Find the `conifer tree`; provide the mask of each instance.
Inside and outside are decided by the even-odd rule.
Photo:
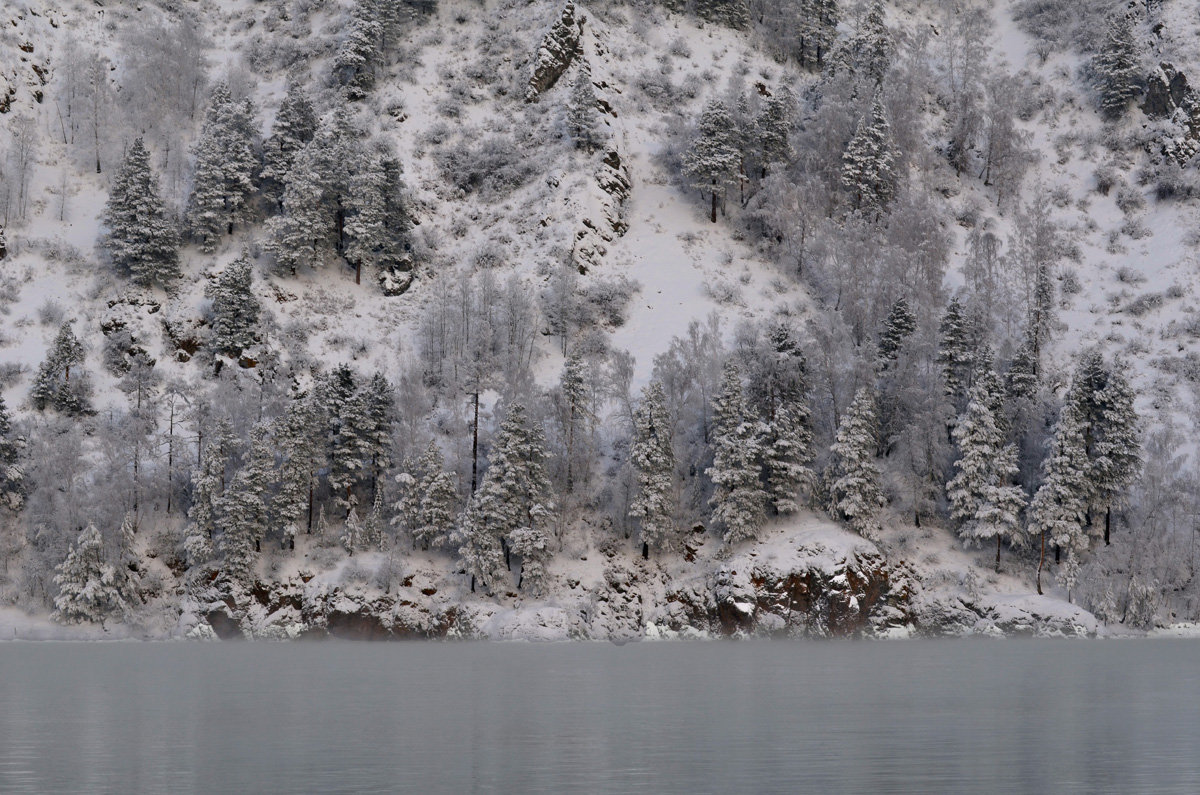
[[[364,425],[362,431],[364,450],[365,477],[369,481],[372,495],[378,492],[378,481],[383,472],[390,466],[395,408],[395,396],[393,388],[383,373],[377,371],[363,388]]]
[[[901,296],[893,304],[886,319],[885,324],[878,343],[877,360],[881,369],[886,370],[890,364],[896,360],[904,343],[916,329],[916,317],[910,309],[906,300]]]
[[[518,587],[528,582],[531,594],[540,594],[545,575],[544,565],[550,553],[548,527],[552,514],[551,490],[545,467],[546,452],[544,435],[540,427],[529,419],[523,404],[513,403],[496,436],[490,456],[490,464],[478,489],[472,497],[470,510],[481,531],[506,542],[510,551],[522,556],[522,569]]]
[[[224,507],[222,499],[225,488],[225,470],[233,445],[232,431],[227,421],[221,419],[207,445],[201,453],[199,467],[192,473],[193,491],[192,500],[188,515],[194,535],[210,541],[215,537],[217,528],[223,517]]]
[[[953,299],[947,306],[939,327],[940,340],[938,350],[938,362],[942,369],[946,395],[950,398],[956,409],[960,410],[964,407],[969,386],[970,376],[975,364],[973,335],[961,304],[957,299]]]
[[[431,442],[422,456],[397,478],[403,489],[401,498],[395,505],[397,516],[393,523],[403,523],[408,527],[415,544],[419,544],[425,549],[442,547],[448,542],[454,525],[454,505],[457,499],[457,493],[452,476],[444,470],[444,460],[436,442]]]
[[[745,29],[749,24],[750,15],[747,0],[696,0],[695,5],[696,12],[703,19],[735,29]]]
[[[104,557],[101,535],[95,525],[89,523],[69,550],[66,558],[56,569],[54,581],[60,591],[55,600],[54,620],[64,623],[94,622],[104,626],[106,619],[124,616],[128,606],[122,592],[119,572]]]
[[[579,355],[573,353],[566,360],[559,385],[565,405],[565,416],[563,422],[565,426],[566,444],[565,456],[567,465],[566,478],[566,491],[570,493],[574,492],[576,472],[576,439],[587,412],[586,405],[587,400],[583,360]]]
[[[473,497],[460,518],[454,540],[458,546],[459,564],[470,577],[471,593],[475,592],[477,580],[492,593],[499,593],[508,574],[500,539],[494,532],[494,526],[481,515],[478,503]]]
[[[575,148],[591,153],[603,143],[603,137],[599,125],[597,110],[597,101],[590,71],[585,60],[580,60],[576,75],[572,84],[567,106],[566,117],[568,132]]]
[[[850,46],[856,71],[863,77],[877,85],[882,81],[890,66],[894,50],[891,33],[886,26],[882,0],[874,0],[868,9]]]
[[[278,517],[289,546],[294,549],[294,539],[302,526],[311,534],[315,499],[315,487],[324,452],[324,419],[313,395],[307,394],[294,399],[282,419],[279,438],[282,461],[279,474],[280,486],[272,501],[272,512]]]
[[[320,265],[336,233],[334,220],[327,211],[325,178],[321,169],[324,164],[318,142],[314,139],[296,154],[282,193],[282,214],[268,220],[269,238],[264,247],[273,254],[279,272],[294,275],[302,268],[314,268]]]
[[[11,421],[11,415],[3,398],[0,394],[0,506],[15,514],[23,507],[27,489],[25,470],[23,464],[27,443],[25,438],[15,433]]]
[[[261,176],[265,191],[282,206],[283,187],[287,180],[297,153],[314,137],[317,126],[317,118],[312,105],[299,82],[291,84],[276,116],[271,135],[264,144],[264,162]]]
[[[1100,425],[1094,444],[1095,458],[1092,472],[1094,487],[1093,508],[1105,511],[1104,543],[1108,546],[1111,537],[1112,509],[1125,501],[1128,489],[1138,477],[1142,466],[1140,423],[1134,404],[1135,394],[1119,362],[1110,372],[1105,387],[1098,396],[1100,411]]]
[[[713,521],[723,528],[725,542],[731,545],[747,539],[755,539],[764,523],[767,497],[760,481],[761,454],[760,443],[764,428],[750,413],[745,401],[740,372],[736,365],[730,362],[724,368],[720,390],[713,403],[713,465],[705,471],[715,486],[710,502],[713,509]]]
[[[186,217],[190,228],[205,252],[213,252],[221,235],[233,232],[234,225],[247,219],[250,200],[254,194],[259,165],[255,150],[253,108],[249,100],[234,101],[226,83],[219,83],[213,90],[199,137],[193,151],[195,159],[192,190],[189,199]]]
[[[823,64],[836,39],[837,27],[840,16],[837,0],[802,0],[796,4],[798,15],[795,26],[797,39],[796,46],[796,55],[801,67],[818,66]]]
[[[711,222],[716,223],[718,201],[723,199],[729,183],[735,179],[738,173],[740,158],[736,137],[736,131],[731,114],[725,104],[715,99],[709,101],[703,110],[692,145],[685,155],[683,169],[692,186],[709,194],[711,198]]]
[[[1041,573],[1044,565],[1046,541],[1068,550],[1068,559],[1077,551],[1084,551],[1088,545],[1085,529],[1087,507],[1090,488],[1088,460],[1082,419],[1075,407],[1069,402],[1064,408],[1056,427],[1049,454],[1043,464],[1044,479],[1030,506],[1030,522],[1029,533],[1040,538],[1040,548],[1037,587],[1041,594]],[[1067,581],[1068,590],[1074,584]]]
[[[1109,120],[1117,120],[1124,116],[1129,107],[1139,94],[1142,71],[1132,20],[1127,12],[1120,10],[1108,18],[1106,33],[1099,52],[1093,59],[1093,68],[1099,82],[1102,115]]]
[[[760,168],[760,177],[765,177],[770,169],[774,166],[786,165],[793,157],[793,151],[789,139],[790,118],[793,111],[794,100],[789,89],[785,86],[781,86],[776,93],[767,99],[754,122],[754,136]]]
[[[267,507],[268,489],[273,480],[271,469],[273,456],[265,426],[258,426],[253,430],[251,444],[245,461],[221,497],[222,531],[219,537],[218,549],[222,554],[222,572],[233,581],[246,585],[250,582],[252,566],[256,556],[261,550],[261,541],[270,525]]]
[[[31,400],[35,408],[41,412],[50,406],[62,413],[73,416],[90,412],[90,385],[82,368],[84,357],[84,347],[72,330],[69,322],[64,322],[61,327],[46,358],[39,367],[31,394]],[[72,368],[75,368],[75,377],[72,381]]]
[[[364,470],[370,460],[370,445],[367,437],[370,430],[364,391],[360,390],[353,372],[344,363],[334,370],[325,381],[323,398],[330,424],[330,436],[328,481],[335,504],[348,514],[359,502],[354,491]]]
[[[361,274],[364,266],[375,267],[390,253],[389,248],[392,233],[388,226],[386,191],[388,187],[387,177],[380,159],[376,157],[369,160],[365,168],[351,178],[345,232],[347,240],[345,252],[346,258],[355,270],[355,284],[361,283]]]
[[[800,416],[790,405],[784,405],[777,411],[774,423],[766,425],[761,445],[768,497],[771,506],[777,514],[786,515],[799,511],[798,496],[801,491],[811,489],[814,481],[814,474],[809,466],[813,458],[813,448],[812,433],[808,426],[807,410]]]
[[[681,541],[675,518],[674,478],[676,465],[665,393],[660,381],[655,380],[646,389],[634,415],[634,438],[630,450],[630,462],[636,474],[637,493],[629,508],[630,517],[640,519],[643,544],[643,556],[648,558],[649,548],[668,551],[677,547]]]
[[[258,300],[251,291],[252,283],[251,265],[248,255],[244,254],[226,267],[206,289],[205,295],[211,302],[211,324],[214,348],[217,352],[236,357],[257,343],[257,332],[260,308]]]
[[[877,513],[885,501],[880,485],[880,474],[874,460],[877,447],[877,422],[873,395],[864,387],[858,393],[839,425],[831,452],[834,457],[830,489],[830,510],[834,518],[846,521],[857,533],[871,539],[878,531]]]
[[[979,376],[972,387],[966,411],[955,426],[954,437],[961,454],[955,465],[956,475],[946,486],[951,505],[951,516],[959,522],[959,534],[965,541],[978,542],[996,538],[996,567],[998,572],[1002,539],[1016,542],[1020,537],[1019,515],[1025,504],[1023,491],[1010,481],[1017,472],[1015,445],[1006,444],[993,407],[1001,397],[999,378],[991,371]]]
[[[379,49],[384,27],[379,20],[375,0],[356,0],[346,38],[334,57],[334,75],[338,82],[345,87],[347,99],[361,100],[374,85],[376,65],[379,59]]]
[[[145,286],[157,284],[169,289],[180,276],[178,252],[179,242],[175,228],[167,218],[165,208],[158,192],[158,182],[149,164],[149,153],[140,137],[131,145],[115,177],[101,218],[104,228],[101,243],[118,271],[131,277],[135,283]]]
[[[868,113],[862,117],[843,155],[841,182],[851,198],[852,207],[869,215],[878,215],[886,209],[896,194],[898,179],[896,171],[897,151],[881,96],[877,91]]]

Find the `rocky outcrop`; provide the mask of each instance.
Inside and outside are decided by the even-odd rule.
[[[596,212],[585,215],[575,236],[572,255],[575,266],[582,274],[599,265],[607,250],[607,245],[627,231],[626,206],[632,192],[632,184],[628,167],[617,145],[610,145],[606,150],[602,161],[595,173],[595,181],[597,201]]]
[[[568,0],[561,12],[559,18],[544,37],[535,57],[534,65],[525,96],[525,102],[535,102],[546,91],[553,87],[570,66],[574,59],[582,54],[581,47],[581,37],[585,19],[581,16],[577,17],[574,4]]]
[[[788,554],[766,556],[754,551],[736,557],[700,582],[693,582],[667,593],[666,627],[678,633],[689,627],[720,636],[815,637],[858,637],[886,634],[890,629],[908,624],[909,579],[906,572],[893,568],[876,548],[864,542],[846,547],[811,541],[803,542]]]
[[[1192,95],[1192,91],[1184,74],[1176,70],[1172,64],[1162,63],[1157,70],[1148,77],[1146,98],[1142,107],[1145,114],[1152,119],[1162,119],[1169,118],[1177,108],[1183,107]]]
[[[1142,109],[1147,116],[1160,122],[1162,126],[1156,140],[1150,144],[1151,155],[1160,155],[1181,165],[1186,165],[1200,150],[1200,96],[1189,84],[1186,76],[1169,63],[1164,63],[1147,78],[1147,93]]]

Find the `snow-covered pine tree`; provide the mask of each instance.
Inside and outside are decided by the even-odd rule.
[[[796,57],[801,67],[821,66],[836,40],[837,28],[840,16],[837,0],[801,0],[795,4],[797,16],[795,23],[796,39]]]
[[[509,573],[504,560],[505,556],[499,538],[493,531],[493,524],[481,517],[476,499],[471,499],[461,517],[453,540],[458,546],[459,564],[470,577],[471,593],[475,592],[477,580],[491,593],[499,593]]]
[[[188,515],[193,534],[208,540],[212,540],[223,517],[222,495],[225,489],[225,471],[233,446],[232,430],[227,421],[221,419],[200,455],[200,465],[192,472],[193,493]]]
[[[360,389],[353,371],[344,364],[334,369],[323,382],[323,399],[330,427],[328,460],[329,464],[328,483],[335,504],[347,514],[359,503],[355,492],[364,471],[369,464],[371,453],[368,435],[371,429],[367,411],[365,390]]]
[[[880,370],[886,370],[892,362],[896,360],[904,343],[916,330],[916,317],[903,297],[899,297],[893,304],[885,321],[883,330],[880,335],[877,352],[877,361]]]
[[[881,94],[876,92],[869,111],[860,120],[853,136],[847,145],[842,161],[841,184],[850,195],[852,207],[872,216],[878,216],[887,208],[896,194],[898,182],[896,163],[898,154]]]
[[[1143,70],[1134,31],[1134,25],[1127,9],[1120,9],[1108,18],[1106,31],[1100,50],[1093,59],[1092,66],[1098,82],[1101,112],[1107,120],[1116,120],[1123,117],[1140,92]]]
[[[850,49],[856,73],[876,85],[880,84],[890,67],[894,50],[892,35],[886,25],[882,0],[874,0],[864,16],[854,37],[850,43]]]
[[[636,474],[637,492],[629,507],[629,516],[640,520],[644,557],[648,557],[649,549],[669,551],[681,544],[679,529],[674,518],[675,510],[674,481],[676,465],[665,393],[661,381],[655,380],[646,389],[634,415],[634,437],[630,449],[630,462]]]
[[[23,464],[27,443],[25,438],[15,433],[11,421],[11,416],[2,395],[0,395],[0,506],[14,514],[20,511],[23,507],[27,489],[25,470]]]
[[[374,85],[376,67],[379,60],[379,49],[383,31],[376,6],[376,0],[355,0],[347,35],[336,53],[333,64],[334,75],[339,84],[345,87],[345,94],[348,99],[355,100],[362,99]]]
[[[874,537],[879,529],[877,514],[885,501],[880,485],[880,473],[874,461],[877,448],[877,423],[874,399],[869,389],[861,388],[843,417],[830,450],[834,457],[830,481],[830,511],[834,518],[846,521],[857,532],[868,539]]]
[[[713,403],[713,430],[712,434],[713,464],[705,471],[715,485],[710,504],[713,508],[712,520],[722,528],[725,542],[732,545],[748,539],[755,539],[765,521],[767,495],[760,480],[761,458],[760,440],[765,429],[751,414],[746,404],[739,367],[729,361],[723,371],[720,389]]]
[[[397,519],[407,525],[415,544],[420,544],[424,550],[447,545],[454,527],[454,506],[457,500],[457,492],[452,475],[444,470],[444,462],[440,449],[435,442],[430,442],[428,448],[410,469],[409,473],[398,476],[398,480],[404,489],[401,499],[395,506],[398,514]]]
[[[295,155],[282,192],[282,213],[270,219],[267,224],[269,236],[264,247],[275,256],[276,268],[280,273],[295,275],[301,268],[314,268],[321,264],[332,238],[336,233],[333,220],[326,211],[326,194],[324,176],[320,170],[321,160],[315,139]]]
[[[364,451],[365,476],[369,483],[372,496],[379,491],[378,484],[383,472],[390,467],[393,442],[393,430],[396,410],[394,389],[382,371],[376,371],[368,382],[363,386],[364,424],[362,431]]]
[[[528,418],[525,406],[515,402],[510,408],[493,442],[489,466],[479,487],[471,499],[471,510],[481,530],[507,542],[510,551],[522,557],[522,567],[518,588],[528,581],[530,593],[540,594],[545,574],[544,565],[550,554],[548,531],[553,509],[550,484],[546,471],[546,452],[544,435],[540,426]]]
[[[711,199],[711,222],[716,223],[718,202],[723,199],[729,184],[737,177],[740,160],[736,137],[736,128],[729,110],[723,102],[714,98],[706,104],[699,121],[693,142],[684,156],[683,171],[693,187],[709,194]]]
[[[264,145],[264,161],[261,177],[265,193],[279,203],[279,210],[283,209],[283,188],[288,179],[296,154],[313,139],[317,128],[317,118],[311,102],[299,81],[291,84],[276,116],[271,134]]]
[[[768,98],[754,121],[754,142],[757,158],[760,168],[760,178],[765,177],[772,167],[785,165],[791,161],[793,152],[789,138],[792,114],[794,110],[794,98],[789,88],[785,85],[778,88],[775,94]]]
[[[206,289],[205,294],[211,303],[211,326],[214,351],[236,358],[258,342],[259,301],[252,293],[252,278],[251,265],[248,254],[244,253],[227,266]]]
[[[940,322],[939,331],[940,335],[937,360],[942,369],[946,395],[951,399],[956,411],[961,411],[965,406],[971,375],[975,365],[975,344],[971,326],[958,299],[951,299]]]
[[[1027,334],[1015,352],[1009,366],[1006,376],[1007,391],[1009,399],[1024,399],[1031,400],[1036,397],[1039,383],[1039,363],[1029,335]]]
[[[1140,423],[1134,404],[1135,394],[1125,374],[1125,367],[1119,362],[1110,370],[1105,388],[1097,396],[1100,409],[1100,423],[1095,437],[1092,475],[1094,488],[1092,507],[1105,513],[1104,543],[1108,546],[1111,537],[1112,509],[1125,503],[1128,490],[1138,477],[1142,466],[1142,449]]]
[[[386,193],[388,188],[387,177],[380,158],[374,157],[369,159],[363,168],[351,178],[345,228],[346,243],[344,255],[355,271],[355,283],[360,284],[363,267],[373,268],[379,265],[381,259],[390,252],[392,233],[388,225]]]
[[[302,527],[310,534],[312,530],[317,473],[321,466],[324,450],[325,420],[314,396],[310,393],[294,398],[281,420],[278,435],[282,461],[279,474],[280,486],[272,501],[271,510],[279,519],[287,545],[294,549],[294,539]]]
[[[267,508],[267,492],[274,480],[272,464],[273,456],[266,426],[255,426],[245,461],[220,499],[223,519],[217,547],[222,555],[221,571],[232,581],[245,585],[250,582],[251,572],[256,555],[261,551],[261,541],[271,524]]]
[[[960,451],[960,458],[954,463],[956,474],[946,486],[951,505],[951,516],[959,522],[959,535],[966,542],[981,542],[996,538],[996,568],[999,572],[1001,543],[1006,538],[1010,544],[1021,539],[1020,513],[1025,503],[1024,492],[1010,481],[1018,471],[1015,446],[1005,443],[1004,435],[998,424],[993,407],[1002,396],[999,378],[991,371],[979,376],[971,389],[966,410],[954,427],[954,437]]]
[[[590,71],[586,61],[579,58],[576,74],[572,84],[566,111],[566,120],[568,133],[575,147],[590,154],[602,144],[604,137],[600,128],[597,110],[597,101]]]
[[[214,87],[197,142],[193,148],[194,164],[192,187],[187,206],[186,219],[191,232],[199,242],[203,252],[213,252],[221,236],[232,231],[234,224],[243,220],[253,193],[258,166],[253,137],[253,109],[248,100],[237,102],[231,96],[228,85],[222,81]]]
[[[802,491],[811,490],[815,477],[809,465],[814,458],[812,434],[808,426],[807,409],[804,416],[798,416],[791,406],[784,404],[777,412],[773,423],[766,425],[761,445],[768,497],[770,504],[776,513],[784,515],[799,511],[798,496]]]
[[[62,623],[93,622],[104,626],[106,619],[123,617],[128,607],[119,582],[120,576],[115,567],[105,560],[101,535],[94,524],[89,523],[69,549],[66,559],[56,567],[54,582],[58,587],[53,618]]]
[[[350,555],[364,546],[364,529],[358,517],[357,509],[351,508],[345,517],[342,534],[339,539],[345,551]]]
[[[1087,506],[1091,488],[1089,477],[1090,463],[1087,456],[1083,421],[1075,407],[1069,402],[1064,408],[1057,423],[1050,451],[1043,464],[1043,481],[1030,505],[1029,516],[1030,520],[1029,535],[1040,538],[1040,546],[1037,587],[1041,594],[1041,573],[1044,566],[1046,542],[1067,549],[1069,560],[1072,553],[1086,551],[1088,540],[1085,530]],[[1069,590],[1073,583],[1066,583]]]
[[[158,181],[149,163],[149,153],[140,137],[131,145],[114,179],[101,219],[104,229],[100,242],[118,272],[129,275],[135,283],[145,286],[158,284],[169,290],[181,274],[178,255],[179,239],[174,226],[167,218],[166,211],[158,192]]]
[[[696,0],[694,6],[697,14],[705,20],[739,30],[745,29],[749,25],[750,15],[747,0]]]
[[[48,407],[52,407],[61,413],[74,416],[90,411],[90,385],[82,368],[85,348],[74,333],[69,322],[63,322],[46,358],[39,367],[31,393],[31,401],[36,410],[43,411]],[[75,368],[75,377],[72,381],[72,368]]]
[[[586,385],[584,379],[584,367],[583,360],[576,352],[567,357],[561,377],[559,386],[565,407],[563,419],[565,442],[566,476],[566,490],[568,494],[574,491],[577,472],[581,464],[586,479],[588,462],[576,462],[577,440],[584,430],[583,425],[588,414]]]

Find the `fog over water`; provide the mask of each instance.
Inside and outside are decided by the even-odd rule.
[[[683,792],[1197,792],[1200,772],[1200,642],[1162,641],[1055,641],[553,644],[142,644],[0,643],[0,792]]]

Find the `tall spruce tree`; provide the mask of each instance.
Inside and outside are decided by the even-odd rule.
[[[650,549],[667,551],[677,548],[681,543],[679,528],[674,518],[676,505],[674,493],[675,461],[670,420],[667,409],[665,392],[660,381],[654,380],[646,389],[634,415],[634,438],[630,450],[630,461],[636,476],[637,492],[629,508],[629,516],[640,520],[643,545],[643,557],[648,557]]]
[[[392,523],[406,525],[415,545],[420,544],[423,549],[438,548],[447,545],[454,527],[454,506],[458,498],[452,475],[445,471],[442,454],[436,442],[430,442],[429,446],[417,461],[406,467],[407,471],[396,477],[402,488],[401,499],[395,504],[396,516]]]
[[[916,317],[903,297],[899,297],[893,304],[885,321],[884,327],[880,335],[877,351],[877,361],[880,369],[885,370],[897,359],[904,342],[916,331]]]
[[[896,195],[898,180],[896,169],[898,154],[880,92],[876,92],[867,114],[862,117],[843,155],[841,175],[841,184],[850,196],[852,208],[876,217],[885,210]]]
[[[569,135],[575,147],[590,154],[598,148],[603,142],[597,110],[597,100],[590,71],[586,61],[580,60],[574,80],[572,84],[566,111],[566,120]]]
[[[0,396],[0,506],[15,514],[22,509],[27,491],[27,484],[24,463],[28,440],[14,431],[9,410],[1,394]]]
[[[724,368],[719,392],[713,403],[713,464],[705,471],[714,484],[714,492],[710,500],[713,521],[722,528],[725,542],[730,545],[757,537],[765,521],[767,495],[760,480],[761,462],[760,440],[765,429],[750,412],[745,400],[740,371],[736,364],[729,362]]]
[[[1101,111],[1106,119],[1115,120],[1122,118],[1139,93],[1143,70],[1141,64],[1132,20],[1127,10],[1121,9],[1109,17],[1105,34],[1100,50],[1093,59],[1092,66],[1099,83]]]
[[[878,430],[874,399],[867,387],[859,390],[837,429],[835,442],[831,448],[833,458],[830,482],[830,511],[834,518],[845,521],[863,537],[873,538],[879,530],[877,514],[885,501],[880,484],[880,473],[875,463]]]
[[[94,524],[89,523],[69,550],[66,558],[56,569],[54,581],[60,591],[55,599],[54,619],[63,623],[97,622],[103,627],[106,620],[123,617],[128,609],[121,580],[122,573],[105,559],[101,534]]]
[[[260,166],[255,149],[254,109],[249,100],[236,101],[232,98],[227,84],[219,83],[213,90],[199,137],[193,151],[195,159],[192,188],[186,214],[188,225],[205,252],[213,252],[221,236],[232,232],[235,225],[247,220]]]
[[[84,352],[83,345],[73,331],[69,322],[63,322],[46,358],[39,367],[31,393],[31,403],[40,412],[51,406],[61,413],[73,416],[88,413],[91,409],[90,404],[91,386],[83,370]]]
[[[956,298],[949,302],[942,318],[939,329],[938,363],[942,369],[945,393],[954,405],[956,411],[961,412],[965,406],[971,374],[975,366],[975,347],[973,331],[961,304]]]
[[[175,228],[167,217],[165,208],[158,192],[158,182],[149,164],[149,153],[140,137],[131,145],[114,179],[101,219],[104,229],[101,242],[116,269],[144,287],[157,284],[170,289],[181,275],[178,255],[179,241]]]
[[[1013,543],[1021,539],[1020,513],[1025,503],[1024,492],[1010,480],[1018,471],[1015,446],[1006,443],[993,408],[1002,397],[1001,382],[994,372],[988,371],[978,377],[971,389],[967,409],[955,425],[954,436],[961,454],[954,466],[957,473],[946,486],[951,505],[951,516],[959,522],[959,535],[964,541],[981,542],[996,538],[996,570],[999,571],[1002,539]]]
[[[1087,456],[1083,419],[1072,404],[1068,403],[1064,408],[1057,423],[1049,454],[1043,464],[1043,481],[1030,505],[1030,535],[1038,537],[1040,542],[1037,588],[1041,594],[1041,574],[1044,566],[1046,542],[1068,550],[1069,560],[1077,561],[1076,553],[1086,550],[1087,540],[1085,529],[1088,500],[1091,485],[1089,479],[1090,464]],[[1065,584],[1069,590],[1075,584],[1068,578]],[[1071,575],[1073,568],[1064,573]]]
[[[259,301],[252,293],[251,265],[248,255],[244,254],[224,269],[206,289],[205,294],[211,303],[211,325],[214,350],[235,358],[258,342]]]
[[[314,137],[317,127],[317,118],[311,102],[305,93],[301,84],[297,82],[291,84],[275,118],[271,135],[264,144],[263,165],[261,176],[265,192],[278,203],[282,211],[283,188],[287,180],[297,153]]]
[[[718,99],[708,101],[703,111],[692,144],[684,156],[683,171],[693,187],[709,194],[711,201],[710,219],[714,224],[717,219],[718,202],[723,199],[728,186],[737,176],[741,158],[736,137],[736,128],[728,107]]]

